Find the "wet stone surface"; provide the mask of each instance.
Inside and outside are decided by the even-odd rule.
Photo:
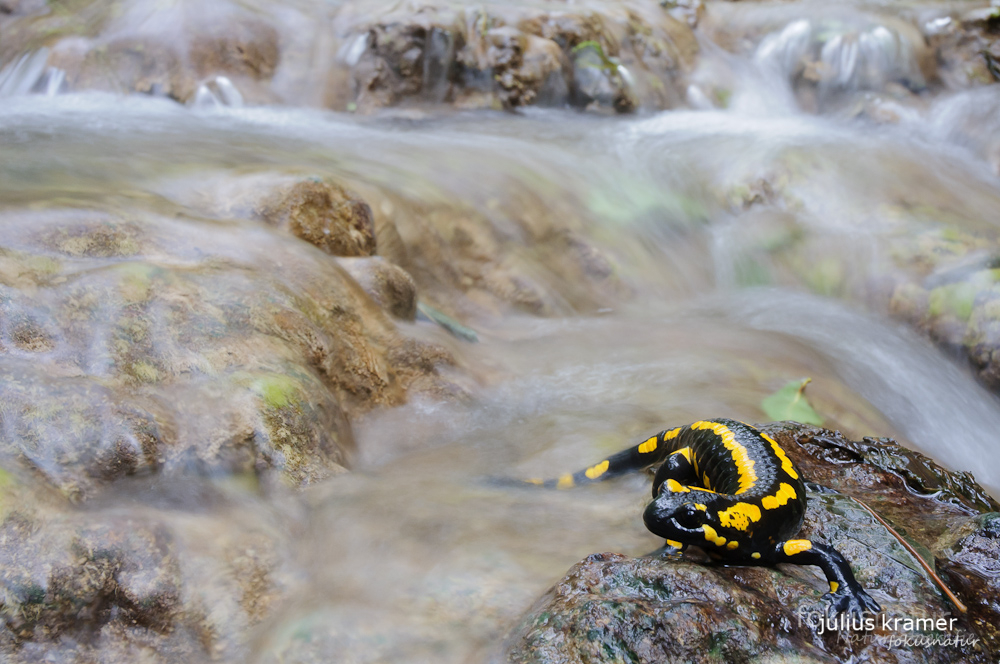
[[[282,599],[293,577],[282,561],[288,557],[285,543],[294,528],[294,514],[281,524],[231,500],[240,493],[205,484],[177,482],[169,489],[141,489],[147,502],[160,503],[160,507],[126,513],[98,500],[84,510],[67,509],[57,498],[32,488],[29,478],[5,475],[1,489],[3,517],[0,523],[0,647],[6,662],[31,662],[40,660],[121,662],[236,661],[248,655],[245,632],[265,618]]]
[[[632,2],[570,9],[564,5],[544,3],[537,7],[492,4],[456,9],[446,5],[426,7],[416,12],[397,10],[372,22],[357,20],[350,27],[342,57],[350,80],[335,84],[328,93],[329,104],[337,109],[353,97],[352,106],[363,111],[415,101],[448,102],[460,107],[514,108],[532,104],[559,106],[569,103],[598,110],[626,112],[639,108],[659,109],[677,106],[683,98],[683,76],[693,63],[698,48],[689,27],[654,3]],[[582,61],[579,48],[600,54]],[[343,18],[352,15],[351,4],[341,12]]]
[[[405,338],[334,261],[301,253],[296,241],[268,233],[234,248],[207,229],[192,234],[183,221],[147,218],[141,224],[107,215],[66,212],[26,213],[11,223],[3,264],[2,387],[4,404],[2,454],[28,464],[73,498],[85,496],[100,484],[140,472],[277,472],[296,485],[341,473],[354,447],[349,418],[380,404],[401,404],[412,382],[441,391],[422,376],[452,362],[446,350]]]

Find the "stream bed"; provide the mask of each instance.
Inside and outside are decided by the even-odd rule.
[[[399,91],[330,102],[352,61],[365,63],[363,21],[413,9],[401,4],[219,3],[220,25],[241,12],[275,26],[283,55],[268,76],[246,73],[170,89],[109,90],[66,63],[90,47],[153,35],[166,42],[194,18],[191,4],[75,3],[70,9],[23,0],[0,18],[22,53],[7,52],[0,87],[0,501],[4,516],[0,600],[8,621],[0,646],[11,661],[503,662],[506,635],[538,597],[582,557],[607,550],[639,557],[661,545],[640,520],[649,480],[638,475],[572,492],[529,491],[494,481],[574,471],[669,427],[713,417],[766,422],[761,401],[790,381],[811,379],[806,395],[826,426],[852,437],[890,437],[1000,494],[998,450],[1000,337],[998,87],[957,80],[959,67],[928,51],[982,3],[849,3],[835,11],[813,3],[677,3],[676,26],[698,25],[675,54],[684,74],[669,70],[674,92],[655,92],[656,66],[606,75],[583,102],[550,80],[528,96],[514,85],[445,94],[428,44],[456,44],[427,28],[422,88],[412,101]],[[303,183],[333,183],[368,204],[374,248],[345,259],[270,215],[274,192]],[[424,314],[391,315],[372,302],[354,268],[372,252],[409,273]],[[43,42],[22,36],[30,20],[71,23],[87,25],[80,35]],[[636,16],[666,11],[656,3],[634,2]],[[546,2],[495,11],[555,11]],[[318,67],[324,57],[341,63],[338,76]]]

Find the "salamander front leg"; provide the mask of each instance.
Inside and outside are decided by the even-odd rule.
[[[832,620],[843,612],[862,620],[865,612],[879,613],[881,606],[868,594],[856,580],[850,567],[845,558],[833,548],[827,545],[814,543],[808,540],[788,540],[775,546],[773,562],[820,566],[830,584],[830,592],[822,596],[829,602],[828,615]]]
[[[654,499],[660,495],[661,488],[666,488],[671,491],[675,491],[687,485],[696,485],[698,481],[697,473],[693,464],[693,454],[688,446],[672,453],[666,458],[657,471],[652,486],[652,494]]]
[[[652,557],[673,558],[678,556],[685,551],[688,545],[674,540],[667,539],[662,547],[647,554],[646,557]]]

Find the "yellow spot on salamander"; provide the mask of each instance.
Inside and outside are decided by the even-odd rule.
[[[738,474],[739,487],[735,494],[740,494],[746,492],[755,485],[758,479],[754,470],[755,462],[750,458],[746,448],[735,440],[735,434],[726,426],[718,422],[700,421],[689,426],[693,430],[699,429],[712,431],[719,437],[724,447],[730,452]]]
[[[725,510],[718,513],[720,523],[724,526],[733,528],[744,531],[748,529],[751,522],[758,522],[761,518],[761,509],[756,505],[744,502],[739,502]]]
[[[692,457],[692,453],[690,447],[685,447],[680,449],[672,454],[679,454],[685,457],[689,463],[693,464]]]
[[[528,478],[530,479],[525,479],[524,482],[534,485],[542,485],[544,484],[544,480],[540,478]]]
[[[793,487],[786,483],[781,483],[776,494],[767,496],[761,499],[762,506],[766,509],[775,509],[786,504],[790,499],[795,499],[797,495]]]
[[[668,479],[666,482],[667,489],[672,492],[690,492],[690,489],[673,479]]]
[[[605,473],[609,467],[609,460],[605,460],[589,468],[585,472],[585,474],[588,479],[595,479]]]
[[[677,437],[681,430],[681,428],[679,427],[669,431],[663,433],[663,440],[671,440]]]
[[[666,544],[674,548],[679,549],[683,548],[683,544],[680,542],[668,539],[666,539]]]
[[[646,454],[655,451],[657,447],[657,437],[652,437],[647,440],[638,446],[638,452],[641,454]]]
[[[703,504],[697,503],[695,503],[696,510],[697,509],[701,511],[707,511],[707,506]]]
[[[711,486],[709,478],[706,472],[702,477],[703,481],[703,485],[706,489],[710,489],[711,491]]]
[[[714,528],[707,524],[702,526],[706,541],[713,544],[718,547],[722,547],[726,545],[727,540],[723,537],[718,535]]]
[[[739,545],[738,541],[733,540],[735,541],[732,541],[728,542],[727,547],[729,550],[733,550],[737,549]]]
[[[752,558],[756,560],[761,558],[761,554],[758,552],[753,552],[751,555]]]
[[[571,474],[564,474],[558,478],[556,486],[557,489],[567,489],[573,487],[575,483],[573,478]]]
[[[788,540],[783,544],[783,548],[785,555],[792,556],[802,552],[810,550],[812,547],[812,543],[808,540]]]
[[[770,437],[766,434],[761,434],[762,438],[768,442],[769,442],[775,454],[781,462],[782,468],[792,479],[798,479],[799,477],[792,463],[782,448]]]
[[[839,583],[835,581],[831,581],[830,584],[830,590],[832,593],[836,593],[839,587]]]

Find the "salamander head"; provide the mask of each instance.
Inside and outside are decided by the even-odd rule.
[[[644,522],[650,531],[663,538],[687,543],[696,543],[704,540],[704,531],[702,527],[708,522],[708,516],[704,504],[700,504],[697,492],[679,493],[664,491],[648,505],[644,513]]]

